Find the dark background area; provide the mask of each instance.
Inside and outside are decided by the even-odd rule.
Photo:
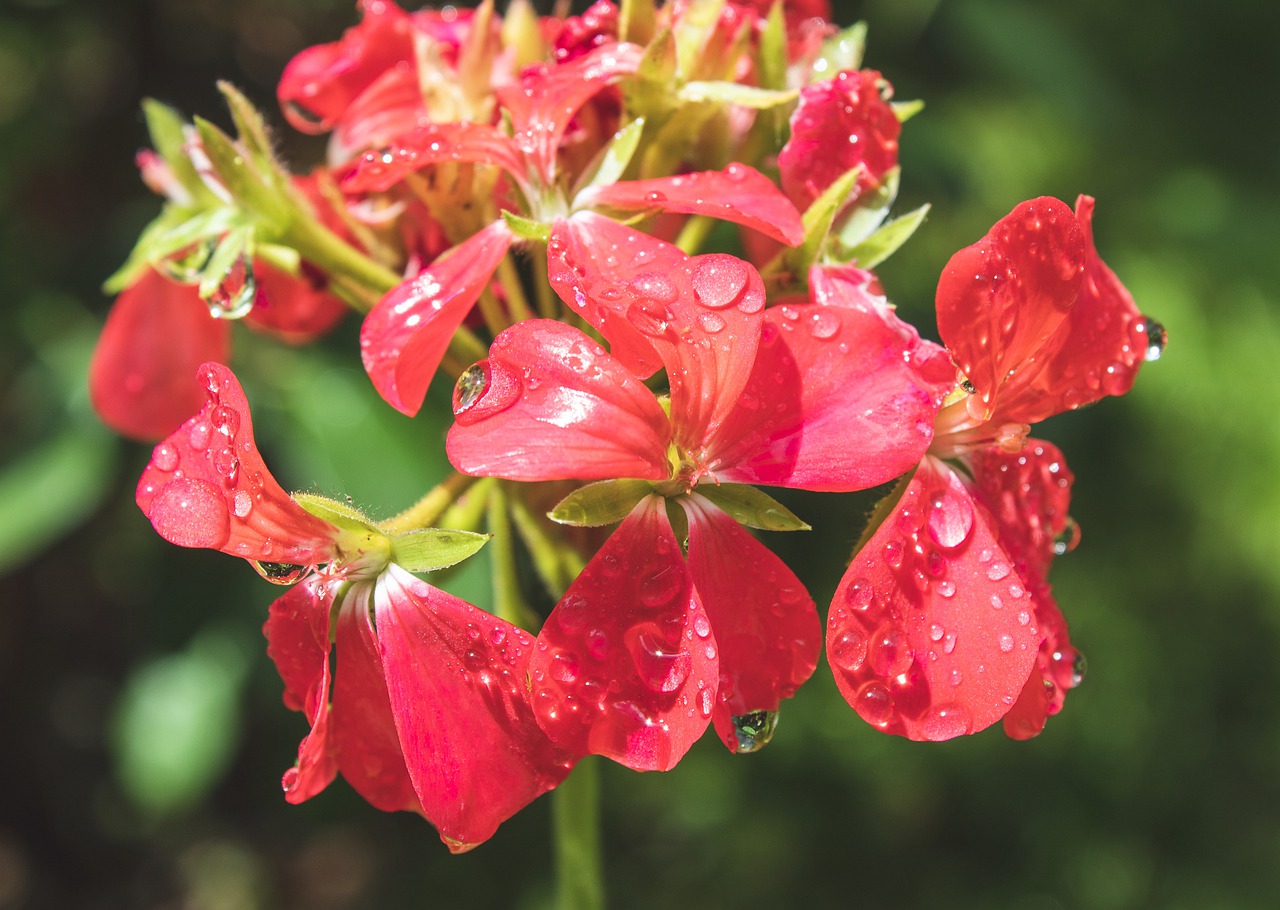
[[[1080,2],[878,0],[836,8],[838,22],[869,21],[868,65],[886,72],[901,98],[928,102],[903,131],[903,211],[931,201],[930,219],[881,276],[904,315],[930,333],[933,286],[944,261],[1025,197],[1095,194],[1098,249],[1172,338],[1163,361],[1145,367],[1131,395],[1049,421],[1037,431],[1063,447],[1078,478],[1072,512],[1085,531],[1081,547],[1055,564],[1055,591],[1091,669],[1040,739],[1015,744],[997,730],[935,746],[875,734],[840,700],[825,666],[785,709],[775,742],[756,756],[732,757],[707,736],[674,773],[646,775],[605,767],[605,838],[611,907],[949,907],[954,909],[1272,908],[1280,888],[1280,493],[1280,256],[1278,15],[1266,3]],[[452,858],[421,819],[372,811],[341,782],[301,808],[284,804],[278,782],[306,725],[285,708],[258,629],[275,590],[232,559],[165,545],[133,505],[133,488],[149,448],[116,440],[91,415],[83,382],[89,354],[110,302],[98,291],[157,208],[131,161],[147,140],[137,103],[147,95],[226,124],[215,79],[235,81],[277,122],[285,155],[302,167],[320,148],[286,131],[272,99],[282,65],[304,45],[333,40],[356,18],[350,0],[0,0],[0,730],[0,909],[541,908],[552,906],[547,800],[538,801],[474,853]],[[344,494],[388,515],[442,477],[440,389],[433,415],[407,422],[376,401],[356,359],[354,319],[323,345],[296,352],[237,333],[236,363],[248,386],[267,460],[286,487]],[[825,604],[870,498],[793,495],[787,501],[816,528],[803,539],[769,539]],[[454,582],[483,603],[483,571]]]

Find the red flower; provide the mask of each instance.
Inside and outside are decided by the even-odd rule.
[[[339,771],[372,805],[385,810],[411,809],[433,822],[452,851],[466,850],[489,838],[501,822],[564,778],[573,763],[564,751],[553,746],[534,721],[524,680],[534,644],[529,634],[418,579],[395,564],[397,542],[345,509],[328,521],[306,511],[271,478],[255,446],[247,401],[233,374],[220,364],[205,364],[200,371],[206,402],[198,414],[156,447],[137,489],[138,504],[161,535],[180,546],[212,548],[251,560],[264,576],[279,583],[303,580],[274,603],[265,627],[270,653],[285,683],[285,705],[305,713],[313,729],[300,745],[298,763],[283,776],[287,800],[300,803],[324,789]],[[336,646],[341,664],[335,673],[329,657]]]
[[[587,210],[654,211],[709,215],[752,227],[779,241],[795,244],[803,234],[799,215],[768,179],[752,168],[736,164],[714,171],[588,187],[567,202],[557,174],[557,150],[572,116],[594,92],[639,66],[640,48],[626,44],[609,44],[562,66],[530,73],[521,87],[501,90],[498,96],[510,115],[514,136],[478,123],[432,124],[400,139],[393,150],[367,155],[344,181],[346,191],[386,191],[417,169],[445,162],[485,163],[502,169],[518,188],[533,217],[551,224],[552,240],[548,248],[548,264],[553,270],[557,238],[570,237],[572,243],[589,243],[592,232],[602,235],[599,243],[612,243],[614,222]],[[423,272],[387,293],[366,319],[360,339],[365,367],[379,393],[400,412],[416,414],[445,349],[516,238],[500,219],[447,252]]]
[[[934,442],[893,506],[851,564],[838,589],[829,616],[826,648],[842,693],[864,719],[883,730],[916,739],[940,740],[980,730],[1004,717],[1009,735],[1022,739],[1040,732],[1047,716],[1060,709],[1065,690],[1079,680],[1064,623],[1045,581],[1053,555],[1071,544],[1074,531],[1067,514],[1072,477],[1056,447],[1027,438],[1030,422],[1127,390],[1152,343],[1163,344],[1163,329],[1141,316],[1127,292],[1096,254],[1091,235],[1092,198],[1080,197],[1075,214],[1057,199],[1041,198],[1021,204],[980,241],[956,254],[943,272],[938,291],[938,325],[949,350],[967,379],[938,418]]]
[[[600,753],[640,770],[671,768],[712,721],[730,750],[751,750],[767,740],[776,710],[811,674],[817,658],[818,617],[799,579],[720,507],[735,483],[762,483],[816,490],[854,490],[884,482],[917,461],[930,441],[933,416],[952,372],[943,355],[888,312],[842,296],[834,283],[823,302],[766,310],[762,281],[751,266],[728,255],[691,256],[612,222],[607,231],[568,235],[557,249],[555,287],[614,341],[613,355],[572,327],[543,319],[520,323],[496,337],[489,358],[463,375],[455,392],[456,422],[446,441],[451,461],[465,472],[521,480],[637,478],[634,508],[548,617],[531,664],[535,716],[554,741],[571,751]],[[671,395],[665,406],[640,380],[631,365],[656,361],[666,369]],[[668,519],[676,505],[689,529],[686,556]]]

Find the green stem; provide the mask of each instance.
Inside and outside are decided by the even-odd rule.
[[[599,790],[598,758],[589,756],[580,761],[572,773],[552,794],[552,823],[559,910],[604,910],[604,880],[600,845]]]
[[[317,222],[306,218],[297,218],[289,227],[281,241],[297,249],[302,257],[330,274],[343,276],[366,287],[380,296],[402,282],[402,276],[360,252]],[[361,310],[366,313],[371,306]]]
[[[440,520],[440,516],[479,478],[455,472],[424,496],[415,504],[392,518],[381,523],[380,527],[385,533],[394,534],[431,527]]]
[[[491,491],[488,500],[487,521],[489,534],[494,535],[487,550],[491,559],[495,615],[521,628],[533,628],[536,624],[522,593],[517,569],[515,549],[508,509],[508,499],[501,485],[497,485]]]
[[[509,254],[500,261],[496,271],[497,276],[505,293],[512,323],[516,323],[533,318],[533,313],[528,304],[519,275]]]
[[[706,215],[694,215],[686,222],[675,242],[676,246],[688,255],[695,255],[705,242],[707,237],[716,222]]]
[[[533,268],[533,279],[539,315],[545,318],[556,319],[560,317],[560,309],[559,300],[549,283],[547,259],[545,247],[536,247],[531,257]]]

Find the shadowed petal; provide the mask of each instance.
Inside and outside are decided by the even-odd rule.
[[[194,286],[177,283],[148,268],[135,283],[121,293],[113,305],[95,349],[89,371],[89,392],[95,411],[112,430],[138,440],[156,440],[171,432],[200,408],[205,398],[203,390],[190,380],[199,366],[208,361],[226,362],[230,352],[230,323],[214,319]]]
[[[441,256],[415,278],[407,280],[386,294],[366,317],[361,333],[361,355],[366,370],[379,394],[396,409],[412,417],[420,409],[430,383],[453,336],[491,279],[494,271],[508,249],[512,238],[503,221],[495,222]]]
[[[205,402],[200,411],[156,447],[135,491],[137,503],[156,529],[167,540],[180,546],[210,548],[255,561],[305,566],[326,562],[334,555],[334,527],[306,512],[288,496],[268,471],[255,445],[249,405],[234,374],[222,364],[208,363],[199,368],[198,382],[190,383],[203,391]]]
[[[546,620],[530,665],[534,711],[539,724],[559,747],[574,754],[599,753],[636,770],[671,770],[702,734],[711,717],[720,672],[710,623],[699,601],[659,496],[641,502],[598,552]]]
[[[296,765],[284,773],[283,786],[287,802],[298,804],[311,798],[330,784],[339,770],[329,735],[330,649],[329,628],[332,593],[316,575],[289,590],[272,604],[263,631],[268,640],[267,652],[285,684],[284,703],[290,709],[303,712],[311,726],[311,733],[300,742]]]
[[[974,501],[956,473],[933,458],[925,458],[897,504],[854,559],[837,589],[827,624],[827,652],[840,692],[864,720],[881,730],[917,740],[943,740],[984,729],[1008,713],[1031,673],[1042,638],[1029,592],[993,533],[990,514]]]
[[[604,479],[623,477],[657,480],[667,477],[668,418],[651,391],[635,376],[578,329],[550,320],[528,320],[503,331],[495,340],[488,359],[470,368],[459,381],[453,402],[457,420],[446,438],[450,462],[466,473],[517,480]]]
[[[813,674],[822,645],[822,627],[813,602],[805,588],[787,566],[729,516],[698,494],[680,500],[689,518],[688,567],[714,633],[720,661],[720,679],[713,719],[718,735],[731,751],[752,751],[760,745],[741,735],[733,719],[757,712],[773,712]]]
[[[341,179],[342,189],[349,193],[376,192],[386,191],[401,181],[408,175],[428,166],[449,162],[490,164],[500,168],[522,183],[525,178],[525,167],[520,151],[509,137],[496,128],[482,122],[427,123],[397,137],[386,147],[366,152]]]
[[[564,779],[574,760],[554,748],[534,719],[526,680],[533,639],[529,634],[392,566],[379,582],[375,603],[378,636],[390,700],[407,766],[425,814],[456,853],[489,839],[500,823]]]

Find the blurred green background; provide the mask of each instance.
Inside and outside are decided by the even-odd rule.
[[[638,775],[610,765],[604,775],[611,907],[915,907],[1112,910],[1116,908],[1272,908],[1280,891],[1280,277],[1280,63],[1276,6],[1242,2],[1210,8],[1182,0],[1019,2],[1015,0],[876,0],[838,7],[838,21],[869,20],[869,64],[928,107],[904,129],[902,210],[934,203],[919,236],[883,268],[884,283],[906,316],[931,332],[932,289],[944,260],[1025,197],[1097,195],[1097,247],[1172,339],[1163,361],[1145,367],[1132,394],[1038,428],[1066,451],[1078,478],[1072,512],[1085,530],[1081,547],[1055,565],[1054,588],[1091,668],[1041,738],[1016,744],[997,731],[934,746],[877,735],[839,699],[825,666],[784,711],[777,738],[759,755],[732,758],[709,736],[669,775]],[[136,104],[146,95],[226,123],[213,81],[229,77],[273,114],[273,85],[286,59],[305,45],[334,39],[355,18],[350,0],[2,0],[0,13],[0,391],[0,908],[263,908],[544,908],[552,905],[547,800],[538,801],[475,853],[452,858],[421,819],[370,810],[341,781],[304,807],[285,805],[278,782],[306,725],[280,705],[280,687],[258,630],[275,590],[229,558],[165,545],[133,506],[131,491],[149,450],[114,439],[91,415],[83,383],[88,357],[109,303],[97,290],[158,206],[137,181],[131,156],[147,139]],[[354,319],[323,346],[295,352],[238,333],[236,363],[248,387],[266,456],[285,486],[341,494],[389,515],[441,476],[440,417],[406,421],[377,403],[358,367]],[[869,499],[795,495],[787,501],[816,527],[805,539],[769,539],[825,603]],[[281,131],[287,155],[303,164],[318,148]],[[483,599],[483,572],[457,584]]]

